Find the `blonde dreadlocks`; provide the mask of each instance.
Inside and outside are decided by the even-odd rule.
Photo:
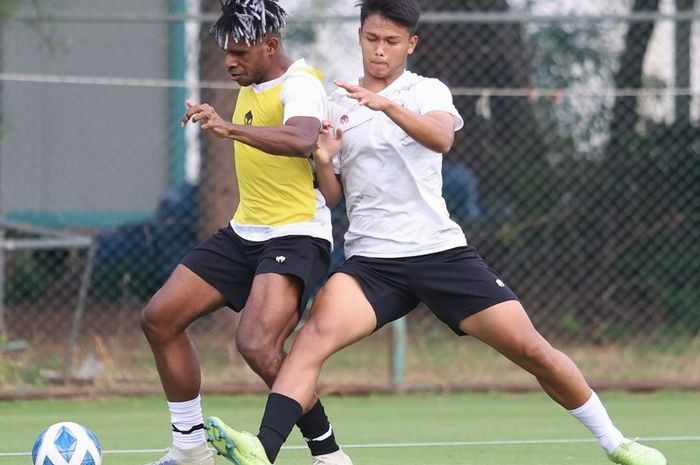
[[[226,49],[229,37],[236,42],[245,42],[248,46],[262,42],[266,35],[270,33],[279,33],[286,24],[287,12],[278,4],[277,0],[220,0],[222,15],[210,29],[210,32],[214,37],[220,47]]]

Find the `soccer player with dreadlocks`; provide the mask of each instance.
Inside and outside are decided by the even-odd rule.
[[[283,344],[298,323],[311,289],[325,276],[329,266],[332,239],[330,213],[320,192],[314,185],[314,171],[309,157],[317,139],[326,110],[326,96],[319,71],[308,66],[303,59],[293,61],[284,52],[280,30],[285,26],[285,12],[276,0],[227,0],[221,4],[222,14],[210,31],[225,54],[224,63],[232,79],[241,86],[231,122],[224,120],[209,104],[189,102],[181,124],[200,123],[202,129],[233,141],[240,202],[230,224],[190,251],[142,311],[142,328],[151,347],[170,410],[173,443],[166,455],[150,465],[214,465],[213,453],[206,443],[200,394],[201,374],[197,356],[186,330],[191,323],[223,306],[228,306],[241,315],[236,338],[237,347],[248,364],[271,387],[285,357]],[[309,446],[313,465],[352,465],[351,460],[338,446],[323,407],[317,399],[312,408],[296,422]]]

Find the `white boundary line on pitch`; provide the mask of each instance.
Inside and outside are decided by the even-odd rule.
[[[342,447],[346,449],[375,448],[404,448],[427,447],[449,447],[482,446],[525,445],[566,444],[593,443],[597,440],[590,438],[571,438],[567,439],[534,439],[512,440],[464,441],[424,442],[389,443],[351,444],[343,444]],[[637,439],[640,441],[700,441],[700,436],[657,436],[641,437]],[[122,450],[104,450],[102,454],[129,454],[152,453],[164,452],[164,449],[134,449],[132,450],[124,449]],[[31,456],[31,452],[18,452],[0,453],[0,458],[7,457]],[[292,446],[283,446],[283,450],[296,450],[307,449],[306,445],[296,445]]]

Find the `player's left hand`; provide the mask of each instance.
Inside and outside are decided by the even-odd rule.
[[[331,164],[333,156],[340,151],[342,144],[342,129],[335,129],[329,121],[322,121],[322,129],[317,140],[316,145],[312,151],[312,155],[317,164],[322,165],[326,165]]]
[[[181,126],[183,127],[189,122],[200,122],[202,129],[211,131],[216,135],[220,137],[225,137],[227,136],[230,123],[221,118],[211,105],[205,103],[201,104],[196,104],[189,100],[186,103],[187,110],[184,115],[181,121]]]
[[[384,97],[380,96],[377,94],[358,85],[354,85],[340,80],[333,80],[335,85],[344,89],[348,92],[347,97],[357,100],[359,104],[376,111],[383,111],[390,106],[392,102]]]

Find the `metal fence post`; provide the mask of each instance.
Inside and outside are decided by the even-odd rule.
[[[4,313],[4,290],[5,280],[4,276],[5,260],[5,232],[4,228],[0,224],[0,342],[6,337],[6,331]]]
[[[63,371],[63,378],[64,382],[68,382],[71,375],[74,355],[83,315],[91,278],[96,248],[96,243],[92,239],[87,250],[85,269],[81,281],[76,309],[74,315],[70,334],[67,343],[65,353]]]
[[[406,334],[407,330],[406,317],[397,320],[392,323],[392,335],[391,358],[392,362],[391,367],[391,382],[394,390],[400,390],[405,382],[406,360]]]

